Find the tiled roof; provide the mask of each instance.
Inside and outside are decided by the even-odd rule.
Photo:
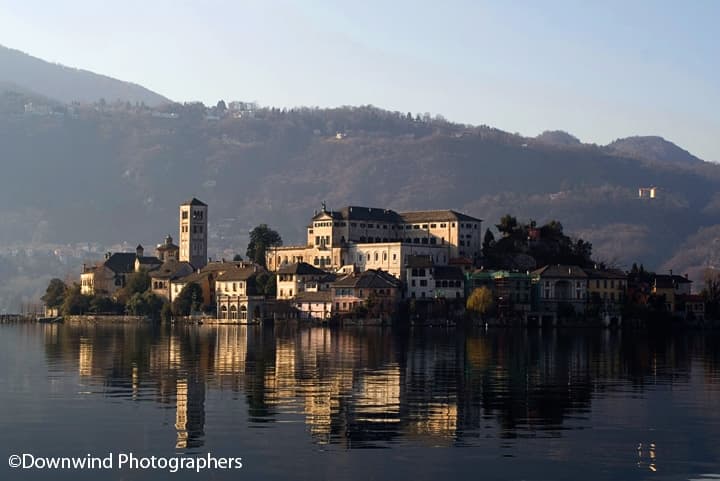
[[[654,279],[656,288],[675,288],[679,284],[692,283],[692,281],[682,276],[676,275],[656,275]]]
[[[627,279],[627,274],[621,270],[615,269],[584,269],[585,273],[592,279]]]
[[[583,269],[578,266],[568,265],[548,265],[534,271],[531,273],[535,276],[550,278],[587,278],[588,276]]]
[[[454,221],[461,221],[480,222],[483,220],[452,210],[413,211],[401,213],[388,209],[372,207],[352,206],[348,206],[338,211],[324,211],[320,212],[313,217],[313,220],[329,215],[334,220],[359,221],[370,221],[392,223],[400,223]]]
[[[278,271],[279,274],[285,274],[308,275],[325,275],[326,272],[311,265],[307,263],[303,262],[299,262],[283,266]]]
[[[157,257],[153,256],[144,256],[136,258],[138,259],[140,264],[143,265],[158,265],[162,264],[162,260],[161,262]]]
[[[452,221],[461,221],[480,222],[483,220],[452,210],[433,210],[431,211],[420,211],[404,212],[399,214],[403,221],[408,223],[415,222],[422,222],[427,221],[431,222]]]
[[[194,269],[193,269],[192,265],[187,262],[183,262],[174,260],[170,260],[165,262],[155,270],[150,272],[150,277],[154,279],[177,279],[192,273]]]
[[[400,221],[400,218],[397,212],[387,209],[369,207],[353,206],[349,206],[342,209],[340,212],[344,220],[375,221],[379,222],[396,223]]]
[[[295,297],[294,302],[330,302],[332,299],[332,291],[320,291],[318,292],[299,292]]]
[[[187,206],[185,205],[198,206],[206,206],[208,205],[204,203],[196,198],[193,197],[193,198],[187,201],[180,205]]]
[[[250,267],[244,267],[240,268],[234,268],[223,272],[217,277],[217,281],[235,281],[248,280],[257,273],[257,269]]]
[[[136,253],[113,253],[104,263],[105,267],[106,267],[115,273],[132,273],[135,269],[135,261],[137,257]]]
[[[341,287],[374,288],[399,288],[401,284],[399,280],[393,276],[381,270],[371,270],[373,269],[362,272],[350,274],[339,279],[332,286]]]

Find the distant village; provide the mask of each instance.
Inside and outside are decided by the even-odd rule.
[[[483,237],[482,220],[453,210],[397,212],[389,209],[353,206],[331,211],[324,204],[308,218],[306,242],[301,245],[282,245],[280,240],[255,239],[255,259],[211,259],[207,258],[209,206],[195,197],[179,206],[178,242],[169,235],[150,252],[139,244],[134,252],[109,252],[94,265],[83,265],[73,302],[68,292],[53,291],[52,281],[44,300],[49,314],[132,314],[167,320],[183,317],[217,322],[248,323],[272,319],[296,319],[323,322],[338,320],[418,321],[475,319],[496,324],[533,325],[571,325],[576,324],[617,325],[640,318],[660,315],[676,321],[703,322],[706,316],[706,298],[692,292],[692,281],[683,275],[650,273],[636,266],[629,272],[589,263],[589,254],[579,255],[579,265],[556,263],[528,268],[487,268],[491,247],[497,244],[488,231]],[[538,245],[553,227],[517,226],[514,219],[506,215],[503,235],[516,244]],[[582,251],[582,240],[571,252]],[[76,299],[95,299],[83,303]]]

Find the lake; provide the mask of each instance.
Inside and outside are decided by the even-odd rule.
[[[431,328],[401,330],[385,327],[332,328],[289,325],[272,326],[105,324],[48,325],[19,323],[0,325],[0,443],[2,455],[1,479],[105,479],[109,480],[190,479],[265,479],[401,480],[472,479],[565,480],[720,479],[720,334],[697,331],[656,334],[630,330],[451,329]],[[130,453],[137,457],[242,457],[242,469],[178,469],[89,469],[9,468],[8,456],[27,453],[36,457],[104,457]]]

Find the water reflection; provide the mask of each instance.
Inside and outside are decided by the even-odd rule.
[[[280,422],[303,423],[309,440],[318,445],[338,445],[346,448],[387,447],[400,443],[433,446],[473,446],[489,438],[511,441],[526,438],[562,438],[566,431],[597,427],[598,419],[592,419],[593,403],[600,403],[596,410],[619,421],[663,407],[659,404],[634,413],[622,399],[637,397],[661,385],[696,386],[687,391],[697,409],[717,410],[720,369],[715,334],[653,337],[630,331],[474,331],[430,329],[399,332],[386,328],[340,329],[288,326],[140,326],[119,324],[48,326],[42,328],[46,359],[53,368],[76,372],[87,390],[135,402],[154,402],[174,410],[175,449],[201,448],[213,433],[206,426],[206,412],[215,393],[231,393],[235,408],[246,410],[248,427],[261,427]],[[637,441],[636,467],[656,471],[658,466],[655,441]],[[562,459],[565,451],[548,449],[548,455]]]

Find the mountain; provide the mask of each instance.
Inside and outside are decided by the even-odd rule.
[[[720,166],[700,160],[660,137],[629,137],[605,146],[585,144],[564,131],[549,131],[531,139],[486,126],[469,126],[365,106],[328,109],[306,108],[283,110],[234,101],[227,108],[173,103],[141,87],[90,73],[47,63],[4,48],[0,52],[0,217],[0,277],[0,310],[37,296],[51,275],[77,277],[80,264],[102,257],[104,251],[158,243],[169,233],[177,237],[177,205],[188,197],[198,197],[210,205],[210,256],[215,257],[244,253],[250,229],[263,222],[279,231],[286,243],[304,243],[306,223],[324,201],[330,208],[363,205],[402,210],[455,209],[483,219],[490,228],[507,212],[524,221],[561,220],[566,231],[592,242],[594,258],[623,267],[637,261],[649,269],[660,268],[679,271],[717,263],[712,250],[696,248],[720,230]],[[657,186],[655,199],[639,198],[639,187]],[[85,101],[102,98],[107,102],[66,105],[83,93]],[[124,91],[147,97],[122,97]],[[109,102],[118,95],[130,102]]]
[[[536,140],[550,145],[563,146],[576,146],[581,145],[580,140],[574,136],[564,131],[557,130],[555,131],[545,131],[536,137]]]
[[[616,154],[641,159],[690,164],[698,164],[704,161],[693,155],[687,151],[659,136],[634,136],[625,138],[618,139],[606,146],[609,151]]]
[[[144,103],[149,106],[156,106],[170,101],[165,97],[139,85],[86,71],[47,62],[24,53],[0,45],[0,84],[13,84],[22,90],[69,104],[74,101],[93,102],[103,99],[109,103],[117,100]]]

